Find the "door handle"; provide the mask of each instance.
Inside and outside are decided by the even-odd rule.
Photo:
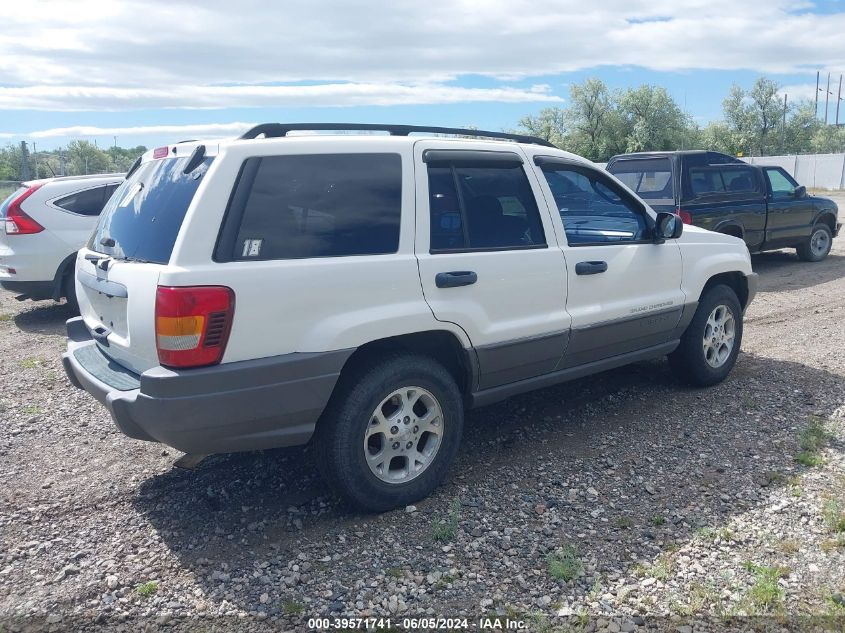
[[[435,283],[438,288],[447,288],[471,285],[477,282],[477,274],[472,271],[453,271],[449,272],[442,272],[435,275]]]
[[[577,275],[591,275],[605,272],[608,268],[606,261],[587,261],[577,263],[575,267],[575,271]]]

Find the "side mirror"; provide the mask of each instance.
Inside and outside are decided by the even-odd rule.
[[[807,193],[806,186],[800,184],[794,191],[793,196],[797,199],[802,199],[807,197]]]
[[[680,217],[676,213],[662,212],[658,212],[654,232],[655,241],[662,242],[668,239],[676,239],[680,237],[683,231],[683,223]]]

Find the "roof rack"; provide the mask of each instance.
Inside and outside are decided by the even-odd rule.
[[[407,125],[356,123],[263,123],[252,128],[238,138],[243,139],[254,139],[264,134],[265,138],[286,136],[290,131],[378,131],[387,132],[393,136],[407,136],[412,133],[444,134],[486,138],[501,139],[550,147],[556,147],[550,142],[541,138],[527,135],[459,128]]]

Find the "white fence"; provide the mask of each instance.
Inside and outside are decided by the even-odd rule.
[[[845,189],[845,154],[810,154],[804,155],[769,156],[742,158],[747,162],[759,165],[773,165],[782,167],[787,171],[801,184],[811,188],[830,189],[834,190]]]

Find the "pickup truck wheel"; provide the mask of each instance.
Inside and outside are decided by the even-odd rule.
[[[817,262],[826,258],[830,251],[832,246],[832,232],[826,224],[819,224],[814,227],[810,238],[796,249],[798,256],[801,260],[809,262]]]
[[[702,295],[695,315],[681,338],[680,346],[669,355],[670,364],[683,381],[694,386],[709,386],[722,381],[729,374],[735,363],[741,344],[743,328],[743,318],[741,306],[735,292],[727,285],[716,285]]]
[[[372,511],[384,511],[403,506],[425,497],[443,481],[457,451],[463,428],[463,404],[457,385],[448,371],[431,358],[415,355],[389,356],[371,364],[354,377],[343,377],[317,428],[316,442],[320,467],[325,480],[345,499],[355,506]]]

